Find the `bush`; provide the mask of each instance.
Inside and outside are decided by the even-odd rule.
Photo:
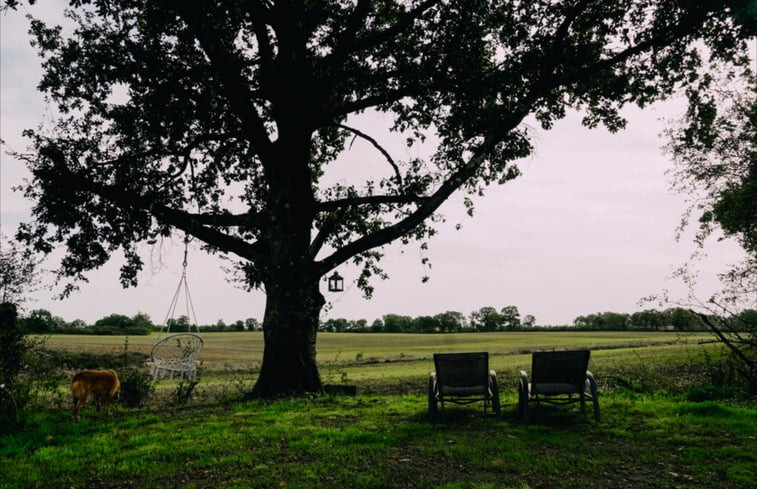
[[[755,379],[754,374],[748,375],[743,367],[743,363],[739,357],[731,351],[724,348],[722,354],[715,354],[705,351],[705,364],[708,381],[707,385],[712,387],[717,394],[713,399],[736,398],[750,397],[756,394],[754,385]]]
[[[125,407],[139,407],[153,395],[155,387],[152,381],[152,377],[146,370],[141,367],[146,359],[147,355],[137,353],[129,352],[129,339],[127,335],[124,341],[123,351],[119,356],[120,363],[122,367],[119,373],[119,379],[121,383],[121,398],[122,402]]]
[[[191,380],[187,378],[182,378],[179,382],[176,388],[171,393],[169,403],[174,406],[181,406],[187,404],[191,398],[194,390],[199,382],[197,379]]]
[[[120,373],[119,378],[121,385],[121,398],[122,404],[126,407],[138,407],[144,404],[154,393],[155,387],[152,381],[152,377],[147,371],[135,368],[127,368]]]
[[[18,316],[16,306],[10,303],[1,303],[0,308],[0,432],[10,431],[20,423],[23,409],[29,400],[30,387],[22,382],[19,375],[24,368],[27,353],[33,345],[25,339],[23,332],[18,322]]]

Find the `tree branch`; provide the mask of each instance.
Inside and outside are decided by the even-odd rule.
[[[396,22],[386,29],[372,33],[364,38],[357,40],[354,44],[354,48],[352,52],[358,51],[382,44],[391,40],[403,31],[428,10],[442,0],[425,0],[398,18]]]
[[[408,194],[403,195],[381,195],[365,196],[341,199],[332,201],[316,203],[316,209],[320,212],[330,212],[337,211],[345,207],[365,205],[398,204],[418,204],[426,202],[431,197]]]
[[[233,46],[220,45],[219,40],[221,36],[214,32],[209,32],[206,24],[202,19],[203,12],[193,7],[193,2],[179,2],[177,8],[179,16],[185,21],[207,56],[220,79],[221,85],[233,111],[242,124],[246,137],[250,139],[257,153],[263,161],[267,160],[272,148],[272,143],[269,138],[264,123],[252,101],[256,97],[241,73],[240,60],[233,55],[236,51]]]
[[[51,144],[40,149],[39,155],[50,159],[60,176],[60,182],[65,182],[74,191],[84,191],[89,192],[121,208],[146,211],[158,221],[182,230],[212,246],[230,252],[250,261],[255,261],[258,257],[256,251],[257,243],[249,243],[243,240],[218,231],[207,226],[208,224],[221,223],[235,221],[242,221],[243,216],[203,215],[192,214],[182,210],[178,210],[156,202],[148,196],[139,194],[116,185],[107,185],[96,183],[85,175],[71,171],[66,163],[64,154]]]
[[[333,121],[347,115],[380,105],[398,101],[406,97],[413,95],[415,92],[408,87],[404,87],[396,90],[387,90],[379,94],[369,95],[364,98],[348,101],[339,106],[336,106],[331,110],[322,116],[320,120],[327,121]]]
[[[350,49],[354,42],[358,31],[370,12],[371,0],[358,0],[357,4],[351,13],[348,19],[345,27],[335,44],[335,48],[325,61],[329,65],[333,65],[342,60],[350,51]]]
[[[562,77],[553,77],[550,83],[544,84],[541,94],[560,86],[569,85],[579,80],[588,78],[592,75],[608,69],[620,64],[634,56],[653,48],[669,45],[672,41],[685,37],[694,33],[697,26],[701,24],[692,14],[683,17],[676,25],[664,30],[662,34],[658,35],[622,50],[614,55]],[[706,17],[707,12],[699,12],[699,16]]]
[[[259,1],[250,1],[245,4],[249,15],[258,44],[261,61],[261,67],[268,70],[272,66],[274,57],[272,45],[268,36],[267,23],[271,13],[270,8]]]
[[[331,54],[325,58],[324,63],[328,66],[332,67],[340,65],[347,56],[362,50],[368,49],[390,41],[404,30],[429,9],[440,2],[440,0],[427,0],[401,15],[394,24],[383,30],[371,32],[363,38],[357,38],[357,32],[370,11],[370,1],[359,0],[348,20],[345,29]]]
[[[256,213],[232,214],[223,212],[218,214],[206,213],[186,213],[186,216],[199,224],[220,227],[235,227],[244,226],[259,229],[263,223],[260,215]]]
[[[714,324],[706,314],[705,314],[690,310],[690,312],[698,316],[703,323],[708,326],[713,333],[747,366],[748,366],[751,372],[757,371],[757,367],[754,362],[741,351],[737,346],[733,344],[727,336],[723,333],[721,329]]]
[[[332,213],[325,222],[314,239],[313,240],[308,248],[308,257],[313,260],[321,249],[326,240],[331,234],[337,226],[339,219],[339,215],[335,213]]]
[[[312,259],[316,256],[327,239],[334,230],[339,221],[340,216],[339,211],[347,207],[366,205],[399,204],[421,204],[429,199],[429,196],[407,195],[386,195],[368,196],[348,198],[315,204],[317,212],[330,212],[331,214],[319,231],[309,248],[308,254]]]
[[[364,236],[342,247],[316,264],[319,274],[324,275],[330,270],[347,261],[354,256],[369,250],[386,244],[406,234],[433,214],[447,199],[451,194],[462,186],[472,177],[485,161],[487,156],[499,142],[502,137],[501,132],[507,133],[511,128],[506,129],[504,125],[492,133],[477,149],[466,164],[449,176],[434,194],[426,198],[423,204],[412,213],[396,223]]]
[[[364,139],[373,145],[385,158],[394,170],[397,182],[401,190],[403,189],[404,185],[402,177],[398,167],[388,152],[372,137],[354,128],[341,124],[340,123],[337,127],[344,129]]]
[[[189,159],[193,150],[202,144],[212,141],[219,141],[231,139],[237,137],[243,137],[242,133],[236,132],[230,132],[232,133],[206,134],[198,136],[191,141],[181,152],[183,156],[184,163],[175,173],[168,176],[169,181],[170,180],[176,179],[184,173],[189,165]]]

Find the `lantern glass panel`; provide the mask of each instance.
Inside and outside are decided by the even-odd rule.
[[[338,273],[334,272],[328,279],[328,290],[331,292],[339,292],[343,291],[343,279]]]

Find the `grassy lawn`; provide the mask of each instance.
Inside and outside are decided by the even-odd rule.
[[[70,422],[70,400],[59,406],[41,407],[32,414],[24,430],[0,438],[0,488],[163,487],[373,487],[518,488],[750,488],[757,479],[757,405],[727,401],[692,402],[685,396],[706,355],[713,356],[712,345],[698,345],[698,338],[656,335],[640,337],[618,335],[564,336],[506,334],[443,338],[433,336],[383,335],[379,343],[374,335],[321,335],[319,355],[325,380],[359,385],[357,397],[322,396],[265,402],[240,400],[233,395],[210,395],[214,387],[250,381],[253,376],[235,369],[256,359],[252,347],[238,338],[206,335],[206,347],[229,348],[225,367],[220,353],[210,351],[200,376],[207,391],[181,408],[157,401],[136,410],[118,405],[110,418],[86,405],[81,423]],[[593,350],[590,367],[600,382],[602,417],[600,424],[572,408],[543,408],[525,428],[516,413],[515,369],[530,366],[526,350],[589,345]],[[480,405],[449,407],[446,423],[433,425],[426,420],[425,382],[432,365],[430,354],[446,347],[450,350],[489,350],[502,387],[503,416],[483,412]],[[93,338],[86,348],[118,348],[118,338],[107,339]],[[52,337],[47,346],[67,344],[74,349],[75,341]],[[163,383],[161,389],[172,389],[172,383]],[[129,338],[130,350],[139,339]]]
[[[505,414],[499,419],[470,407],[451,410],[446,424],[434,426],[427,422],[423,396],[360,396],[353,398],[292,399],[268,403],[240,402],[153,412],[119,412],[109,419],[92,414],[79,424],[68,421],[68,412],[38,414],[27,432],[4,438],[0,458],[1,487],[497,487],[530,488],[555,487],[702,487],[749,488],[757,476],[757,409],[711,402],[691,403],[675,399],[608,394],[602,397],[603,421],[597,424],[575,411],[545,411],[526,429],[515,418],[515,396],[507,393]]]

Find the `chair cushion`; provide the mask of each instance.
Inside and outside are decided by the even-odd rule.
[[[581,389],[575,385],[570,383],[533,383],[531,386],[531,394],[543,394],[547,395],[556,394],[565,394],[580,393]]]
[[[454,396],[464,396],[483,395],[488,392],[488,385],[464,386],[447,386],[443,385],[439,387],[441,395]]]

